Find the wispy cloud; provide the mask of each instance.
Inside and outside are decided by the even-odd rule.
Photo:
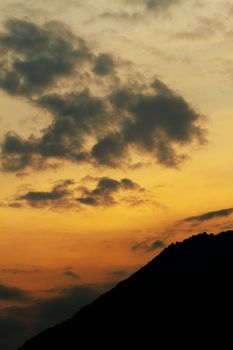
[[[28,269],[12,268],[0,268],[0,272],[6,274],[29,274],[38,273],[42,270],[38,269]]]
[[[227,217],[233,214],[233,208],[226,208],[228,209],[223,209],[215,211],[208,212],[195,216],[189,217],[183,220],[183,222],[202,222],[211,220],[217,218]]]
[[[78,274],[70,268],[66,268],[63,273],[63,275],[64,275],[72,279],[78,280],[80,279],[80,275]]]

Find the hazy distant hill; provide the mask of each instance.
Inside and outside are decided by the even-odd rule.
[[[186,346],[187,350],[195,346],[201,349],[203,345],[207,343],[207,349],[211,348],[220,341],[224,350],[224,342],[229,341],[228,349],[233,348],[233,332],[232,328],[233,308],[233,230],[216,235],[209,235],[205,233],[190,238],[181,243],[172,244],[142,269],[91,304],[85,307],[71,319],[46,331],[30,340],[20,350],[65,349],[111,349],[115,348],[128,349],[140,348],[145,349],[162,349],[169,345],[173,347]]]

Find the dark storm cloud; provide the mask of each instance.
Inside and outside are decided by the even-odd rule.
[[[44,135],[42,137],[37,143],[37,147],[36,151],[41,157],[46,158],[52,157],[59,158],[65,158],[77,162],[88,161],[88,153],[85,147],[85,140],[92,135],[95,137],[103,133],[103,124],[104,122],[107,128],[109,122],[104,101],[99,98],[92,96],[87,90],[79,93],[73,93],[62,96],[63,95],[45,95],[38,100],[39,105],[52,114],[54,118],[54,122],[44,131]]]
[[[208,212],[200,215],[187,218],[184,220],[182,221],[187,222],[202,222],[217,218],[227,217],[233,214],[233,208],[229,208],[227,209],[223,209],[215,211]]]
[[[202,118],[201,114],[193,109],[185,99],[160,81],[156,80],[148,86],[144,81],[133,85],[127,82],[123,86],[116,77],[116,65],[114,57],[106,53],[92,54],[86,43],[61,24],[56,22],[47,23],[41,26],[26,21],[14,19],[7,22],[5,32],[0,33],[0,49],[2,53],[0,81],[0,87],[9,93],[18,96],[23,96],[43,113],[49,113],[51,118],[50,126],[41,130],[41,137],[32,135],[26,139],[12,130],[5,134],[1,146],[1,160],[2,170],[12,172],[21,172],[30,167],[36,170],[55,166],[59,162],[69,161],[77,163],[85,162],[97,165],[112,167],[130,166],[129,152],[137,150],[142,156],[147,156],[163,166],[172,167],[177,167],[187,156],[178,152],[179,147],[190,145],[193,141],[202,143],[204,139],[201,123]],[[94,71],[95,79],[107,77],[109,87],[106,93],[99,88],[100,96],[96,96],[92,90],[92,83],[88,80],[84,86],[79,75],[75,76],[76,66],[80,67],[82,61],[86,62],[89,70],[86,75],[92,76]],[[67,76],[72,72],[72,80],[77,79],[76,88],[66,93],[51,93],[48,88],[62,77]],[[148,7],[160,6],[157,2],[147,2]],[[84,199],[90,202],[94,200]]]
[[[22,290],[17,288],[4,285],[0,284],[0,300],[9,301],[15,301],[24,302],[29,300],[29,296],[28,292]]]
[[[42,91],[56,82],[56,79],[62,77],[70,75],[74,70],[77,64],[81,64],[81,62],[90,60],[92,56],[90,51],[85,41],[78,37],[73,35],[71,31],[63,24],[59,22],[49,22],[41,26],[25,20],[11,19],[5,23],[5,31],[0,33],[0,50],[2,58],[0,65],[1,69],[0,80],[0,87],[10,94],[14,95],[29,96]]]
[[[112,167],[120,167],[122,159],[127,159],[127,145],[123,138],[122,139],[122,135],[117,133],[118,134],[111,134],[99,140],[93,147],[91,153],[92,158],[97,162],[95,163],[102,165]]]
[[[147,252],[151,252],[156,250],[161,249],[165,247],[165,243],[161,240],[157,240],[153,241],[146,240],[135,244],[130,248],[135,251],[139,251],[141,250]]]
[[[65,193],[54,190],[53,188],[51,192],[34,192],[32,191],[18,198],[18,199],[22,200],[26,200],[30,202],[52,201],[57,200],[63,197]]]
[[[32,163],[33,154],[34,150],[34,142],[31,140],[25,140],[18,135],[17,133],[13,132],[8,132],[5,136],[2,145],[1,154],[2,152],[2,168],[6,171],[13,172],[18,171],[25,168]]]
[[[88,149],[85,149],[85,140],[92,135],[95,137],[103,133],[103,123],[107,129],[110,121],[105,109],[105,103],[99,98],[92,96],[87,90],[79,93],[72,93],[64,95],[55,94],[42,96],[37,102],[38,106],[51,113],[54,119],[51,125],[43,131],[42,137],[37,139],[32,137],[27,140],[22,139],[20,136],[13,132],[7,133],[2,144],[2,166],[5,171],[19,171],[29,166],[36,168],[42,168],[47,159],[65,159],[79,163],[85,161],[89,161]]]
[[[126,178],[119,181],[107,177],[99,180],[96,188],[92,190],[89,190],[85,187],[82,189],[83,193],[81,197],[77,200],[82,204],[92,206],[110,206],[116,204],[116,202],[113,196],[116,193],[121,190],[139,190],[140,186],[131,180]]]
[[[192,108],[182,97],[172,90],[159,80],[155,80],[152,85],[153,91],[147,92],[138,92],[128,89],[123,89],[113,92],[110,97],[110,100],[115,109],[120,113],[130,115],[132,118],[125,119],[120,133],[112,134],[100,140],[93,148],[92,155],[98,163],[111,166],[117,166],[118,162],[123,160],[129,148],[135,148],[145,154],[148,154],[156,159],[157,163],[169,167],[176,167],[185,159],[185,155],[178,154],[176,148],[182,146],[190,144],[194,140],[200,143],[204,142],[204,133],[199,124],[201,115]]]
[[[104,76],[109,75],[114,73],[115,65],[113,58],[110,55],[106,54],[102,54],[97,57],[95,62],[94,71],[97,75]]]
[[[130,191],[144,192],[146,189],[141,188],[138,184],[127,178],[124,178],[119,181],[108,177],[100,178],[91,178],[91,182],[95,181],[97,184],[94,189],[89,189],[80,182],[81,186],[74,186],[77,185],[75,181],[70,179],[58,181],[52,188],[50,191],[33,191],[31,190],[25,193],[15,195],[16,202],[22,205],[16,207],[23,207],[26,205],[35,208],[47,208],[54,209],[65,208],[63,209],[75,208],[80,209],[80,204],[92,206],[109,206],[117,203],[113,195],[120,191]],[[67,270],[65,274],[71,277],[79,277],[71,271]],[[3,204],[1,206],[10,206],[12,202]],[[124,201],[128,201],[125,199],[120,199]]]
[[[96,132],[96,130],[100,129],[100,124],[106,120],[102,118],[106,116],[105,105],[105,101],[100,98],[91,95],[91,94],[88,90],[84,90],[84,91],[77,93],[74,92],[69,94],[61,95],[57,94],[47,95],[42,96],[38,101],[39,106],[49,111],[53,115],[55,120],[56,126],[58,129],[59,124],[56,123],[63,122],[60,126],[60,132],[70,135],[73,127],[73,132],[79,132],[81,136],[81,134],[85,132]]]
[[[2,144],[2,166],[5,171],[19,171],[30,165],[36,168],[50,159],[65,159],[79,163],[84,161],[98,164],[103,166],[116,167],[129,163],[128,154],[129,150],[135,149],[141,153],[155,159],[159,164],[169,167],[177,167],[187,156],[178,153],[177,149],[190,144],[194,141],[204,143],[204,132],[200,124],[203,117],[189,105],[183,98],[160,81],[154,81],[150,90],[140,91],[130,88],[114,90],[106,100],[94,97],[86,91],[78,94],[58,95],[45,95],[39,99],[38,104],[49,111],[54,119],[52,123],[44,132],[41,138],[37,139],[31,137],[26,141],[15,133],[11,132],[6,135]],[[97,140],[90,151],[86,141],[90,140],[90,136]],[[112,132],[114,127],[120,131]],[[107,109],[107,99],[110,104]]]
[[[99,202],[97,202],[96,198],[90,197],[81,197],[77,199],[79,200],[78,201],[82,204],[84,205],[97,206],[99,205]]]
[[[30,191],[24,194],[17,197],[16,199],[19,201],[27,201],[28,204],[33,207],[49,206],[54,204],[57,206],[65,206],[67,205],[68,197],[71,193],[68,187],[74,184],[74,180],[64,180],[60,181],[53,187],[51,191]]]

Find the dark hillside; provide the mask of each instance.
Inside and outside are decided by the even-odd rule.
[[[150,349],[164,348],[168,345],[177,346],[186,345],[187,350],[195,344],[208,343],[207,350],[218,343],[229,342],[229,349],[232,348],[233,286],[233,230],[216,235],[211,235],[204,233],[190,238],[181,243],[172,244],[158,256],[129,278],[91,304],[85,307],[69,320],[48,330],[28,341],[20,350],[35,350],[48,349],[55,350],[92,349],[135,348]]]

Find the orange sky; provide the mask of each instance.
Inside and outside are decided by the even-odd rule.
[[[124,278],[157,254],[169,243],[203,231],[215,232],[233,227],[232,197],[233,193],[232,139],[233,125],[232,87],[233,51],[231,39],[233,31],[232,4],[218,0],[204,2],[194,1],[148,9],[144,0],[135,2],[100,0],[96,1],[72,1],[30,2],[30,6],[24,1],[18,2],[2,0],[0,6],[0,49],[2,53],[0,81],[1,164],[0,233],[0,284],[38,293],[43,290],[62,288],[75,285],[111,283]],[[52,109],[42,99],[49,95],[63,96],[72,105],[71,95],[81,91],[105,104],[104,111],[87,113],[86,117],[91,125],[82,120],[69,131],[61,142],[56,140],[56,147],[64,142],[66,152],[64,157],[47,156],[51,149],[35,154],[35,148],[48,131],[57,132],[61,118],[69,117],[73,124],[76,117],[70,112]],[[101,164],[91,148],[106,136],[111,138],[114,133],[118,135],[114,142],[124,139],[123,156],[118,154],[116,164]],[[34,161],[13,171],[6,170],[5,157],[12,155],[7,147],[9,131],[27,144],[13,151],[26,157],[31,151]],[[32,25],[51,41],[40,53],[38,37],[33,43],[22,41],[21,46],[14,46],[13,39],[20,40],[16,33],[26,23]],[[188,157],[180,164],[165,164],[170,156],[161,150],[162,161],[159,160],[158,149],[171,144],[176,154],[185,153]],[[128,107],[112,106],[110,98],[124,87],[130,95]],[[76,161],[71,153],[77,138],[88,151],[88,162]],[[171,104],[171,108],[163,115],[171,124],[165,126],[153,104],[161,98]],[[190,127],[189,140],[184,144],[176,131],[177,125],[185,128],[180,117],[181,108]],[[157,113],[158,120],[154,132],[159,141],[146,149],[151,129],[143,126],[153,118],[153,113]],[[41,76],[30,76],[38,67],[33,65],[38,58],[51,59],[50,66],[46,60],[44,81],[39,83]],[[189,118],[194,118],[193,112],[197,118],[195,126],[204,132],[205,142],[199,142]],[[16,73],[14,86],[9,87],[12,82],[4,80],[11,69]],[[60,35],[65,44],[61,51],[54,44]],[[165,85],[153,91],[151,84],[157,79]],[[78,44],[84,58],[79,58],[74,45]],[[108,55],[107,61],[96,61],[101,54]],[[4,24],[14,13],[13,26]],[[80,46],[79,38],[88,46],[88,51]],[[53,67],[56,57],[60,57],[57,70]],[[104,177],[114,182],[101,184]],[[88,102],[84,102],[84,106],[81,113],[85,114]],[[70,184],[64,186],[64,180],[73,180]],[[177,100],[181,105],[176,113]],[[65,67],[59,66],[63,58]],[[92,119],[102,120],[100,125]],[[138,119],[138,124],[128,127]],[[125,179],[132,181],[127,186]],[[77,133],[73,138],[72,129]]]

